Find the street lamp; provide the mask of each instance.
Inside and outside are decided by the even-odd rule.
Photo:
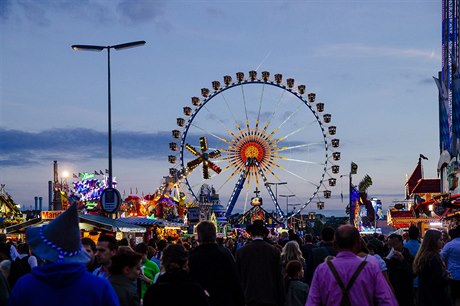
[[[286,221],[285,223],[287,228],[288,222],[288,217],[287,219],[288,214],[288,210],[289,206],[288,200],[290,197],[294,197],[296,195],[292,194],[287,194],[289,195],[280,195],[280,197],[285,197],[286,199]]]
[[[276,205],[280,205],[278,203],[278,198],[277,189],[278,185],[285,185],[288,183],[286,182],[268,182],[265,184],[270,185],[275,185],[275,193]],[[277,209],[276,206],[275,208]]]
[[[147,42],[144,41],[136,41],[132,42],[120,44],[110,46],[84,45],[72,45],[72,49],[76,51],[95,51],[99,52],[107,48],[108,78],[108,167],[109,173],[108,182],[109,188],[112,188],[113,179],[112,164],[112,142],[111,119],[111,85],[110,62],[110,49],[121,50],[135,47],[142,46]]]

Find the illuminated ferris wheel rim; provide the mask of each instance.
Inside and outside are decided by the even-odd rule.
[[[294,90],[294,79],[287,79],[288,87],[278,80],[274,81],[252,78],[250,79],[245,79],[227,83],[222,87],[220,87],[220,82],[216,81],[213,82],[214,91],[211,94],[207,88],[202,89],[203,100],[198,100],[197,104],[193,103],[196,107],[191,113],[185,123],[183,131],[180,136],[180,146],[179,155],[181,162],[182,172],[187,168],[184,156],[184,152],[186,147],[186,141],[189,130],[195,118],[205,105],[218,95],[230,89],[241,86],[248,85],[267,85],[275,87],[288,92],[303,102],[308,108],[314,116],[321,130],[322,137],[325,156],[324,163],[324,167],[318,184],[315,190],[305,203],[301,204],[301,207],[294,212],[289,218],[293,217],[308,206],[315,197],[319,199],[318,206],[320,210],[319,204],[324,205],[324,202],[321,202],[318,194],[319,190],[324,186],[324,181],[328,166],[329,158],[328,136],[324,125],[318,114],[313,107],[313,103],[315,103],[316,93],[305,93],[305,85],[298,85],[299,92]],[[184,178],[187,188],[193,197],[198,201],[198,198],[193,189],[187,177]],[[335,135],[335,126],[329,126],[329,131],[330,135]],[[340,160],[340,152],[333,152],[339,154],[334,156],[334,160]],[[333,148],[338,146],[338,139],[333,139],[337,145],[332,144]],[[317,101],[317,109],[320,103],[322,108],[325,107],[323,103]],[[337,170],[332,173],[338,173],[338,166],[333,165]],[[325,123],[330,123],[330,113],[323,116],[329,116],[329,121]],[[325,190],[325,197],[327,191],[330,198],[330,191]],[[199,98],[193,96],[192,101]],[[329,182],[331,187],[335,185],[335,178],[333,185]],[[273,193],[269,192],[273,199]],[[322,112],[323,110],[318,109],[318,112]],[[333,133],[330,132],[333,127]],[[252,129],[247,132],[254,131]],[[289,85],[289,80],[292,83]],[[306,98],[308,94],[308,101]],[[237,78],[239,77],[237,72]],[[312,99],[310,98],[312,94]]]

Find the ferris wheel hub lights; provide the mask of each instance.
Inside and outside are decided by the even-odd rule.
[[[257,72],[253,70],[251,71],[249,71],[249,76],[251,81],[255,81],[257,78]]]
[[[323,117],[325,123],[330,123],[331,121],[331,114],[324,114]]]
[[[265,82],[269,81],[270,75],[271,74],[267,71],[263,71],[262,74],[262,78]]]
[[[213,89],[216,91],[220,89],[220,82],[218,81],[213,81],[212,84]]]
[[[282,74],[276,74],[274,75],[275,79],[275,82],[278,84],[282,83]]]
[[[311,103],[314,103],[316,98],[316,94],[314,93],[309,93],[307,97],[308,97],[308,101]]]
[[[237,72],[236,75],[238,82],[240,82],[244,81],[244,73],[242,72]]]
[[[305,93],[306,86],[304,85],[299,85],[298,88],[299,95],[300,93],[301,95]]]
[[[286,80],[288,88],[292,89],[294,86],[294,79],[290,78],[289,78]]]

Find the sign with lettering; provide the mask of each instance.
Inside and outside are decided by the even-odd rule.
[[[65,211],[63,210],[60,210],[56,211],[42,211],[41,214],[41,219],[44,220],[49,220],[57,218],[60,215]]]
[[[101,197],[101,205],[103,210],[108,213],[113,213],[117,211],[121,203],[121,196],[118,190],[114,188],[107,188],[102,192]]]

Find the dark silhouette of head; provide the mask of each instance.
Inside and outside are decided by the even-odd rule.
[[[347,224],[339,227],[335,233],[335,237],[334,244],[338,251],[350,251],[355,253],[359,252],[361,248],[360,244],[360,235],[358,230],[354,226]]]
[[[216,229],[215,224],[209,221],[202,221],[197,225],[196,229],[199,243],[201,244],[212,243],[216,243]]]
[[[321,239],[326,242],[332,242],[334,239],[335,230],[333,228],[329,227],[326,227],[322,229],[321,234]]]
[[[417,240],[419,238],[420,232],[418,228],[416,226],[412,225],[409,228],[408,233],[410,241],[411,240]]]

